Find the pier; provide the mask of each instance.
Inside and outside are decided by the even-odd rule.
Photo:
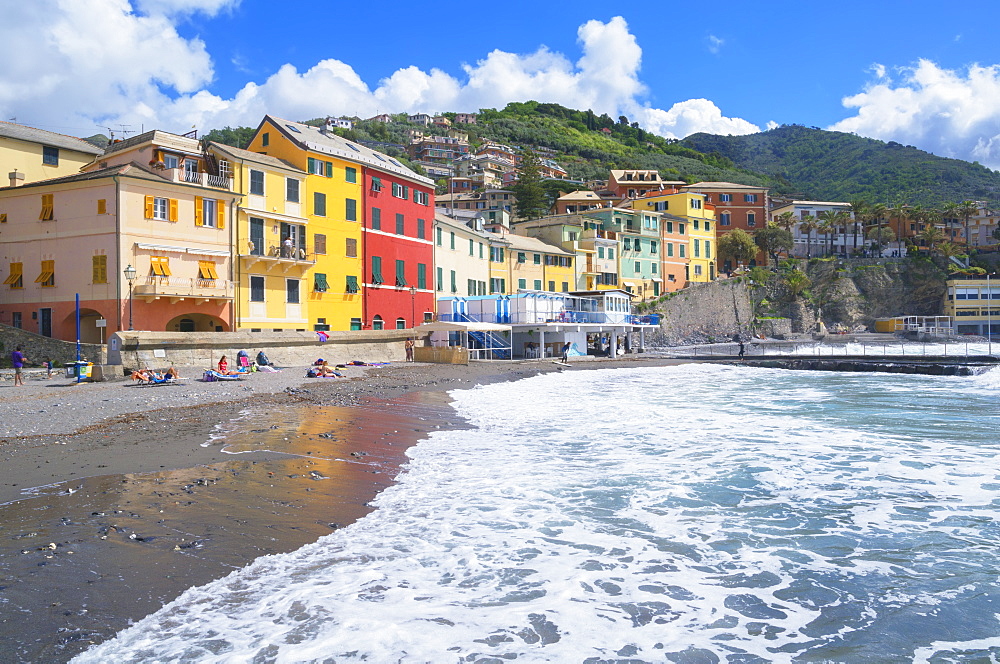
[[[888,356],[827,355],[819,357],[796,355],[749,356],[740,361],[738,356],[699,357],[703,361],[782,369],[849,372],[874,372],[953,376],[975,376],[1000,365],[1000,358],[988,355],[976,356],[916,356],[910,355]]]

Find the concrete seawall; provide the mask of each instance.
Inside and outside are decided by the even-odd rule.
[[[1000,359],[988,356],[953,357],[939,356],[927,356],[916,359],[911,356],[890,356],[877,358],[849,356],[827,356],[820,358],[793,356],[782,357],[748,358],[742,361],[735,357],[712,359],[707,360],[759,367],[798,370],[805,370],[851,372],[875,372],[951,376],[971,376],[980,374],[1000,365]]]

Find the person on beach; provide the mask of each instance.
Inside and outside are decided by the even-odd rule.
[[[414,350],[415,343],[412,338],[408,338],[404,343],[405,355],[407,362],[414,362]]]
[[[51,379],[52,377],[53,362],[52,362],[51,358],[47,358],[45,365],[47,371],[46,374],[46,379]]]
[[[28,361],[22,352],[21,346],[17,346],[11,355],[12,364],[15,372],[15,379],[14,386],[24,386],[22,372],[24,364]]]
[[[562,346],[561,353],[561,358],[563,363],[568,363],[569,352],[571,345],[568,341]]]
[[[739,350],[738,351],[739,358],[741,361],[744,360],[745,350],[745,344],[741,338],[738,343]]]
[[[217,365],[217,369],[219,373],[226,375],[228,374],[228,365],[227,356],[223,355],[220,359]]]

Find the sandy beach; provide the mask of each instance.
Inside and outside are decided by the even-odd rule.
[[[304,367],[288,368],[277,374],[258,373],[240,382],[206,383],[189,379],[178,385],[142,387],[120,382],[78,384],[63,377],[29,380],[23,389],[0,383],[0,552],[0,658],[4,661],[64,661],[173,599],[185,589],[224,576],[263,555],[293,550],[368,514],[370,500],[393,481],[406,459],[406,450],[436,428],[463,426],[450,408],[447,391],[561,370],[556,364],[537,362],[479,363],[467,366],[419,364],[348,368],[346,379],[307,379]],[[617,361],[581,361],[568,371],[674,363],[647,355]]]

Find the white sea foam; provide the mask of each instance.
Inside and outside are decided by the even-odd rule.
[[[162,610],[78,658],[78,662],[128,661],[492,661],[516,657],[523,661],[584,662],[587,658],[662,661],[670,653],[686,653],[690,660],[789,661],[803,654],[817,660],[907,661],[917,650],[958,639],[978,643],[995,633],[997,546],[996,507],[1000,502],[996,396],[983,376],[973,379],[786,371],[687,364],[681,367],[554,374],[455,393],[456,407],[476,428],[439,432],[412,449],[408,471],[376,500],[379,509],[357,523],[290,554],[268,557],[218,582],[189,591]]]

